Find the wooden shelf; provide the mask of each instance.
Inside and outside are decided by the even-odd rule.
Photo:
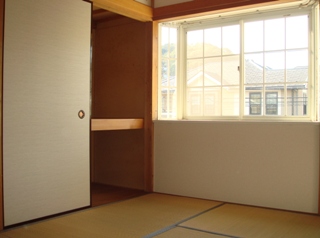
[[[96,131],[115,130],[124,130],[139,129],[143,129],[144,127],[144,120],[142,119],[91,119],[91,131]]]

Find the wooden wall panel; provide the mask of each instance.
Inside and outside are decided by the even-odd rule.
[[[123,130],[119,131],[114,131],[94,132],[94,147],[95,151],[94,164],[95,171],[94,172],[94,181],[100,183],[117,186],[144,190],[144,134],[143,130]]]
[[[102,23],[98,25],[95,31],[94,54],[94,65],[93,69],[94,73],[93,83],[92,110],[92,118],[144,118],[144,99],[145,55],[145,23],[141,23],[133,20],[125,20],[121,19],[115,21],[114,25]],[[120,21],[120,25],[115,24]]]
[[[148,118],[147,123],[144,119],[144,129],[133,130],[107,131],[92,132],[93,138],[92,146],[93,154],[93,181],[95,182],[131,188],[150,190],[150,175],[148,175],[150,166],[146,164],[150,159],[149,151],[145,150],[146,146],[150,146],[149,140],[150,136],[150,128],[149,124],[152,123],[148,115],[152,113],[146,102],[148,97],[149,84],[151,84],[151,61],[149,63],[151,42],[151,33],[148,33],[148,23],[144,23],[123,17],[119,17],[104,21],[95,22],[94,38],[93,63],[92,104],[92,119],[118,119],[139,118],[143,119]]]

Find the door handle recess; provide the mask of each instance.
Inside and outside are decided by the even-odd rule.
[[[85,116],[85,112],[82,110],[81,109],[78,113],[78,117],[81,119],[83,119]]]

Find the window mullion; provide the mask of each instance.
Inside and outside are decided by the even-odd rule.
[[[310,24],[309,45],[310,43],[309,58],[310,64],[309,77],[309,105],[309,113],[312,120],[319,120],[319,83],[318,85],[319,77],[319,63],[318,59],[319,47],[319,5],[317,2],[316,4],[312,9],[312,15],[309,19]],[[314,90],[310,90],[310,89],[314,88]]]
[[[186,43],[187,33],[185,29],[181,26],[178,27],[177,41],[179,42],[177,50],[177,58],[178,68],[177,75],[178,79],[177,84],[177,119],[181,120],[181,119],[185,118],[186,114],[186,76],[186,61],[187,63],[186,56]]]
[[[224,35],[222,28],[221,29],[221,36],[220,34],[221,42],[220,40],[221,44],[220,55],[220,60],[221,64],[220,65],[221,69],[220,73],[221,71],[221,76],[220,93],[220,116],[224,115],[223,114],[223,87],[224,77],[223,68],[224,64],[223,59],[223,49],[224,45],[222,44],[224,44],[223,39],[223,33]]]
[[[287,18],[285,18],[284,24],[284,33],[285,31],[284,38],[284,53],[285,51],[284,58],[285,56],[284,63],[284,68],[285,66],[284,75],[284,101],[283,99],[284,107],[284,116],[289,116],[288,113],[288,102],[287,104],[288,97],[288,93],[287,86],[288,88],[287,81],[288,81],[287,76]],[[291,103],[294,104],[293,100]]]
[[[204,110],[205,110],[205,80],[205,62],[204,58],[205,54],[205,32],[203,29],[202,34],[203,34],[202,39],[203,39],[202,44],[202,73],[203,71],[202,80],[202,102],[201,104],[202,116],[206,115],[205,114]]]
[[[266,45],[265,47],[266,42],[266,38],[265,25],[265,21],[263,21],[263,79],[262,92],[261,103],[262,109],[261,111],[263,116],[265,116],[265,107],[266,103],[265,94],[266,76]]]
[[[244,48],[244,22],[242,19],[240,22],[240,56],[239,58],[240,62],[239,73],[240,73],[239,77],[240,83],[239,87],[240,93],[239,103],[240,105],[239,109],[240,109],[239,115],[240,119],[243,119],[245,107],[245,81],[244,83],[245,78],[245,74]]]

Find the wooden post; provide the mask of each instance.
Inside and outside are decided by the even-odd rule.
[[[153,192],[153,133],[152,110],[152,96],[153,62],[153,54],[152,50],[153,46],[153,23],[149,21],[146,25],[146,51],[145,49],[146,55],[146,61],[145,69],[146,67],[145,84],[145,102],[144,133],[144,143],[145,149],[144,147],[145,154],[144,152],[145,176],[145,191],[149,192]]]
[[[0,230],[3,230],[4,225],[4,221],[3,200],[3,170],[2,166],[3,162],[2,139],[3,135],[1,134],[3,133],[2,128],[2,113],[3,99],[2,101],[3,95],[3,86],[2,88],[3,82],[3,71],[2,73],[3,67],[3,44],[4,36],[3,38],[4,30],[4,0],[0,0],[0,16],[1,22],[0,29],[1,27],[0,34],[1,39],[0,54],[0,78],[1,76],[0,91],[1,95],[0,96],[1,100],[0,107],[0,114],[1,112],[0,121],[1,126],[0,129],[0,134],[1,132],[0,141],[0,152],[1,156],[0,167],[0,174],[1,172],[0,181],[0,208]]]

